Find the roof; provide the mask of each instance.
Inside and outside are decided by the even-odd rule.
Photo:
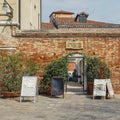
[[[42,30],[47,30],[45,29],[49,30],[54,29],[54,25],[51,23],[42,23],[41,26]]]
[[[61,10],[58,11],[55,11],[51,13],[49,17],[53,16],[51,15],[54,14],[75,14],[72,12]]]
[[[120,28],[120,24],[113,24],[109,23],[101,22],[89,20],[88,19],[86,23],[81,23],[74,20],[74,18],[57,18],[56,17],[55,22],[58,28]]]
[[[73,17],[64,17],[66,16],[62,17],[52,17],[54,18],[50,19],[50,23],[44,23],[42,24],[42,28],[46,29],[50,29],[57,28],[55,29],[64,28],[70,28],[68,29],[73,28],[120,28],[120,24],[115,24],[102,22],[90,20],[87,20],[87,22],[79,22],[77,19],[77,17],[80,17],[81,15],[85,15],[87,18],[89,14],[85,12],[81,12],[80,14],[77,14],[75,18]],[[51,13],[50,17],[54,14],[71,14],[71,15],[75,13],[66,11],[62,10],[58,10],[60,11],[55,11]]]

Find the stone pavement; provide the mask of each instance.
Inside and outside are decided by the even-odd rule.
[[[61,96],[54,98],[49,97],[40,95],[36,97],[36,103],[32,103],[34,102],[30,100],[32,98],[25,98],[25,101],[20,103],[19,100],[19,98],[13,99],[6,99],[0,98],[0,120],[120,120],[120,98],[109,99],[103,100],[105,99],[96,99],[94,100],[90,98],[91,97],[85,95],[71,94],[65,94],[65,98],[63,100],[62,96]]]

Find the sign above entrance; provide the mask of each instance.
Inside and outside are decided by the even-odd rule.
[[[83,42],[81,41],[66,41],[66,49],[79,49],[77,50],[82,49],[83,49]]]

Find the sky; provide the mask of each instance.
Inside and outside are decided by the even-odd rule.
[[[120,24],[120,0],[42,0],[42,22],[49,22],[49,16],[52,12],[60,10],[68,11],[76,13],[73,15],[75,16],[80,13],[83,12],[85,12],[89,14],[88,19],[91,20],[104,22],[111,23]]]

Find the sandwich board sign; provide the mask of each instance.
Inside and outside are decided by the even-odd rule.
[[[63,95],[63,99],[64,97],[64,78],[62,77],[53,77],[52,80],[52,85],[51,96],[62,95]]]
[[[93,98],[94,100],[94,96],[104,96],[105,99],[106,93],[106,80],[104,79],[94,79],[94,85],[93,94]]]
[[[23,98],[28,96],[29,97],[34,97],[34,103],[35,101],[35,97],[37,93],[37,76],[23,76],[22,81],[21,93],[20,100],[21,103],[21,97],[23,97]]]
[[[109,95],[111,98],[111,96],[114,97],[114,93],[111,81],[110,79],[106,79],[106,83]]]

